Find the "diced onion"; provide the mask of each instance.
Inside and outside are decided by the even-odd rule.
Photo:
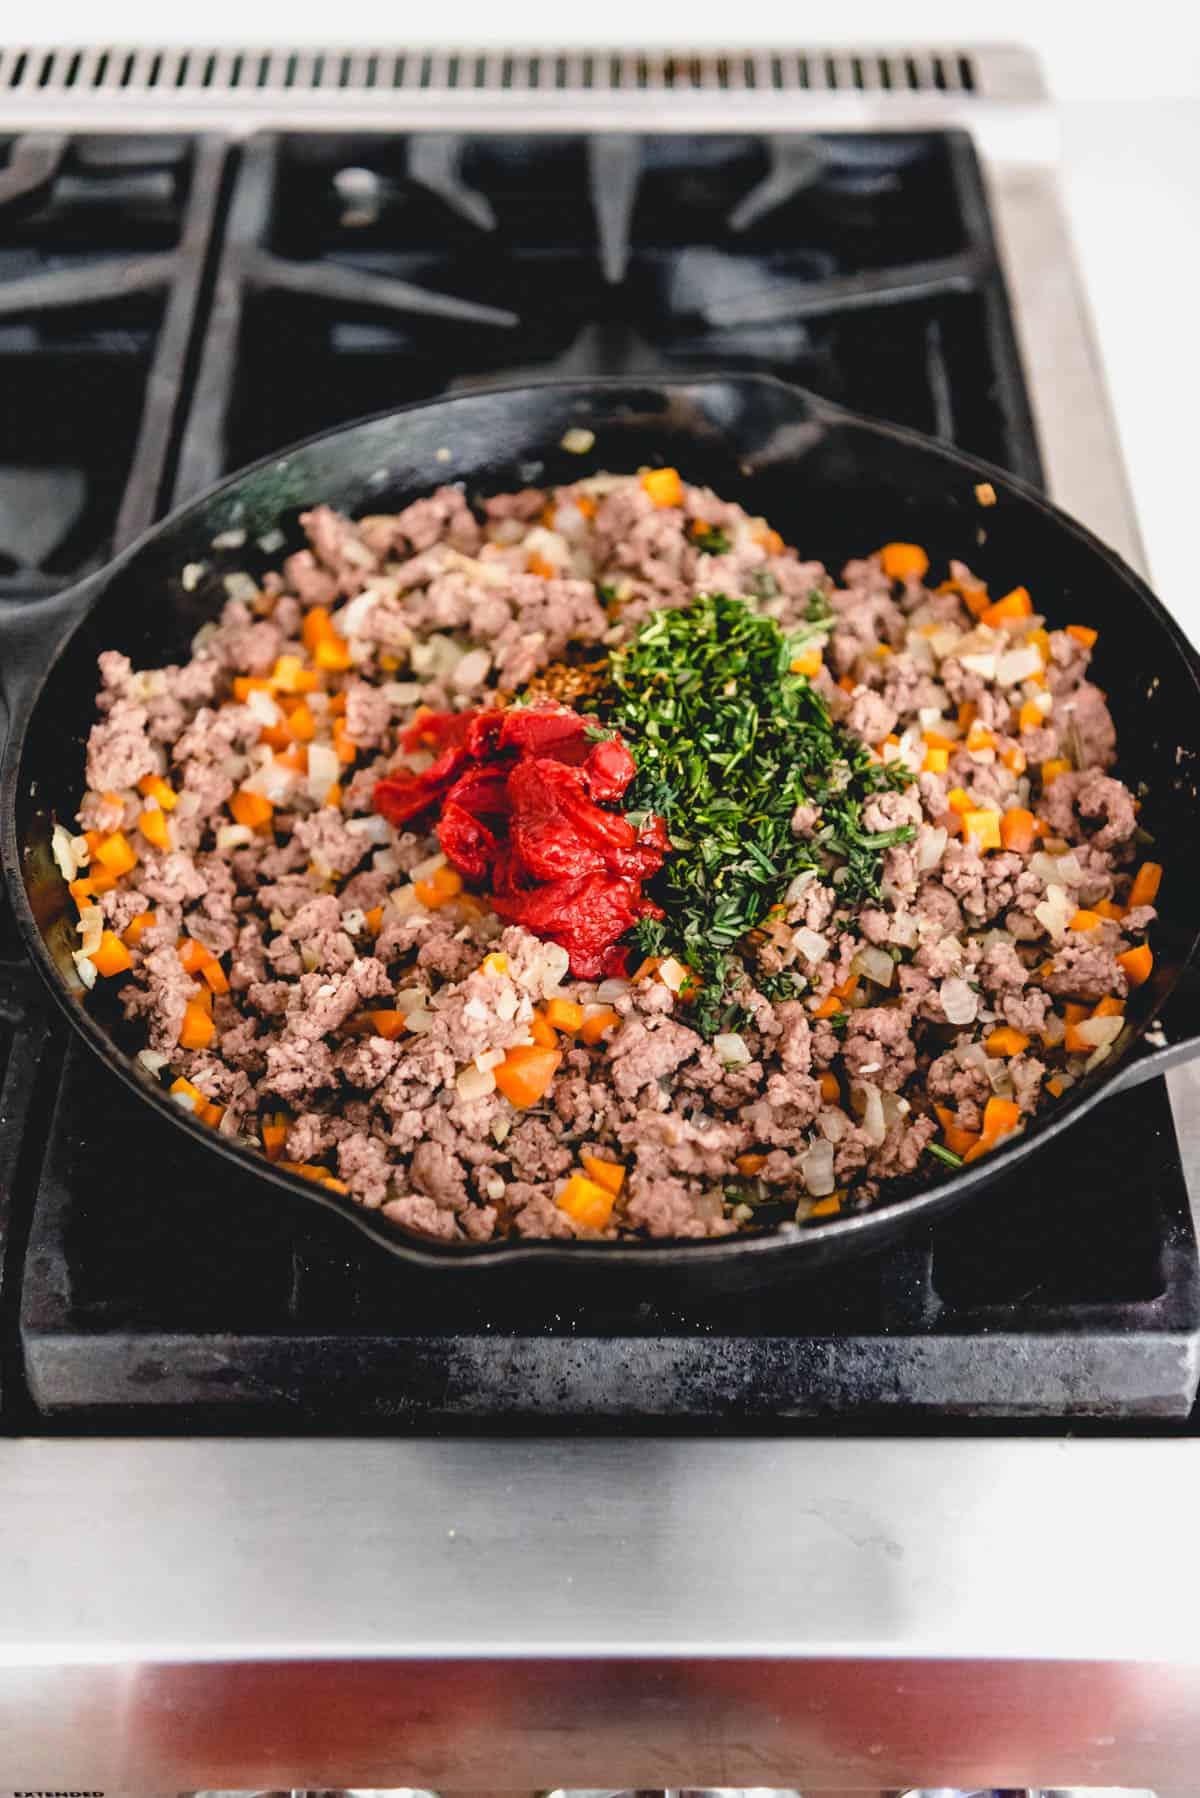
[[[406,1014],[407,1027],[411,1033],[419,1035],[428,1033],[433,1028],[434,1018],[432,1012],[425,1010],[414,1010]]]
[[[196,590],[206,571],[206,564],[197,562],[185,564],[181,572],[180,583],[184,592],[190,593]]]
[[[450,675],[463,657],[464,650],[449,637],[435,634],[421,642],[415,642],[410,652],[410,662],[415,673],[436,679],[441,679]]]
[[[943,827],[922,824],[918,830],[916,846],[916,863],[918,872],[924,873],[939,865],[943,857],[948,841],[948,831]]]
[[[886,1136],[887,1130],[883,1107],[882,1096],[879,1090],[869,1083],[862,1082],[857,1085],[857,1092],[862,1095],[864,1106],[862,1121],[862,1129],[869,1142],[876,1146],[882,1144]]]
[[[851,970],[866,976],[877,984],[886,987],[891,986],[895,970],[895,964],[890,955],[882,948],[872,945],[866,945],[859,949],[854,956],[851,963]]]
[[[1054,942],[1060,942],[1065,937],[1069,921],[1077,908],[1063,886],[1051,882],[1047,887],[1046,899],[1034,907],[1034,916],[1043,926]]]
[[[348,832],[358,835],[377,845],[383,845],[389,842],[391,837],[391,827],[386,818],[378,814],[372,814],[365,817],[353,818],[346,821],[345,827]]]
[[[323,803],[330,787],[338,781],[340,770],[340,762],[336,752],[330,745],[309,743],[307,761],[307,790],[310,797],[318,803]]]
[[[391,891],[390,899],[393,906],[402,920],[425,915],[426,910],[412,884]]]
[[[1073,1033],[1092,1049],[1112,1044],[1120,1034],[1125,1022],[1123,1015],[1117,1014],[1108,1016],[1090,1017],[1073,1026]]]
[[[506,1058],[507,1051],[501,1048],[497,1048],[480,1053],[474,1059],[474,1065],[482,1071],[490,1072],[503,1063]]]
[[[379,589],[369,585],[337,612],[332,622],[339,634],[346,638],[362,636],[371,613],[381,596]]]
[[[798,900],[808,887],[818,877],[816,869],[805,869],[795,876],[787,888],[784,896],[785,902],[790,905]]]
[[[966,1025],[974,1021],[977,1015],[979,1000],[978,996],[965,979],[959,976],[951,976],[943,980],[939,989],[939,995],[947,1021],[956,1026]]]
[[[103,912],[99,906],[85,906],[80,910],[77,927],[81,940],[81,949],[83,954],[90,956],[99,948],[103,932]]]
[[[977,675],[986,680],[991,681],[996,678],[997,656],[991,652],[962,654],[960,658],[963,668]]]
[[[1000,686],[1011,686],[1040,673],[1042,666],[1041,656],[1036,644],[1028,643],[1004,653],[997,658],[995,678]]]
[[[343,929],[352,936],[359,934],[366,928],[365,912],[360,908],[351,908],[343,911],[341,920]]]
[[[374,851],[372,858],[372,867],[374,871],[390,875],[400,873],[400,864],[395,848],[390,847],[385,849]]]
[[[137,1060],[151,1075],[157,1075],[162,1069],[168,1065],[169,1058],[166,1054],[150,1049],[144,1049],[138,1052]]]
[[[463,1100],[468,1102],[480,1099],[495,1091],[496,1085],[494,1074],[489,1070],[482,1070],[474,1064],[469,1064],[457,1074],[455,1083],[458,1094]]]
[[[424,989],[418,987],[409,989],[402,989],[396,992],[392,1001],[392,1007],[407,1015],[424,1007],[428,996]]]
[[[713,1039],[713,1048],[723,1065],[728,1068],[745,1066],[752,1060],[751,1053],[742,1036],[736,1033],[716,1034]]]
[[[97,975],[95,965],[83,951],[73,952],[73,959],[80,976],[85,986],[90,989],[95,986]]]
[[[632,983],[627,979],[616,977],[610,977],[601,982],[597,990],[597,999],[602,1005],[607,1006],[617,999],[625,996],[632,991]]]
[[[64,879],[70,882],[76,878],[79,866],[74,849],[74,840],[61,824],[55,824],[51,838],[51,846],[53,857]]]
[[[504,1116],[494,1119],[491,1126],[491,1135],[498,1146],[503,1144],[512,1127],[512,1119]]]
[[[254,838],[253,831],[247,826],[235,823],[218,826],[215,837],[216,847],[219,852],[227,852],[252,845]]]
[[[818,1113],[817,1124],[822,1134],[829,1142],[834,1143],[843,1140],[850,1128],[850,1123],[844,1112],[837,1108],[829,1107]]]
[[[657,977],[674,993],[678,993],[689,976],[686,966],[673,957],[668,957],[662,961],[657,971]]]
[[[813,966],[827,957],[829,949],[828,941],[824,936],[806,926],[800,926],[792,932],[792,944],[800,955]]]
[[[269,693],[261,689],[251,689],[247,695],[245,703],[258,721],[265,726],[273,726],[279,723],[282,715],[280,709]]]
[[[835,1190],[836,1183],[834,1173],[834,1148],[832,1143],[820,1138],[800,1159],[800,1170],[809,1194],[815,1198],[827,1196]]]
[[[911,947],[918,941],[918,919],[914,913],[898,909],[892,916],[890,928],[891,939],[900,947]]]
[[[468,692],[482,684],[486,678],[491,666],[491,653],[487,649],[477,648],[464,655],[455,668],[449,682],[457,691]]]
[[[414,865],[410,870],[410,878],[415,882],[428,882],[438,870],[446,865],[446,857],[439,852]]]
[[[564,433],[559,445],[565,452],[575,455],[586,454],[595,444],[595,432],[585,427],[572,427]]]

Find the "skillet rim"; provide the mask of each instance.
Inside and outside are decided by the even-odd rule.
[[[777,376],[716,372],[703,376],[559,378],[508,384],[383,409],[295,441],[234,471],[156,521],[101,568],[59,594],[29,604],[29,616],[63,618],[20,705],[11,705],[0,770],[0,861],[24,946],[56,1004],[88,1047],[137,1097],[201,1145],[294,1198],[314,1202],[353,1225],[374,1244],[429,1271],[544,1265],[698,1273],[750,1257],[808,1250],[812,1260],[852,1253],[862,1239],[884,1241],[924,1225],[1005,1177],[1119,1089],[1145,1036],[1196,964],[1200,933],[1198,925],[1179,968],[1142,1017],[1121,1058],[1039,1118],[1004,1148],[915,1192],[858,1212],[802,1226],[785,1221],[764,1231],[701,1239],[675,1238],[602,1241],[500,1237],[484,1243],[438,1244],[314,1182],[305,1181],[205,1126],[141,1073],[62,980],[37,926],[22,877],[22,848],[16,837],[16,789],[29,729],[48,680],[118,575],[150,545],[258,473],[278,466],[310,446],[332,443],[365,427],[476,402],[541,392],[567,394],[765,389],[785,397],[810,417],[867,431],[943,460],[951,470],[981,479],[1028,503],[1105,563],[1161,625],[1200,693],[1200,654],[1144,579],[1098,537],[1020,477],[909,427],[853,411]]]

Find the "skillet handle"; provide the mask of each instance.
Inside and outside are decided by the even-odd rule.
[[[1187,964],[1149,1032],[1134,1046],[1106,1083],[1106,1093],[1127,1091],[1200,1055],[1200,967],[1193,961]]]
[[[66,639],[81,620],[106,579],[101,571],[72,586],[48,596],[7,602],[0,610],[0,765],[6,765],[19,746],[20,730],[33,706],[40,687]]]

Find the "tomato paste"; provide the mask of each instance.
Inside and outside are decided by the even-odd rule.
[[[434,755],[431,765],[420,772],[403,770],[376,783],[374,808],[400,827],[436,807],[438,837],[446,859],[468,879],[484,887],[497,914],[567,949],[574,974],[585,979],[626,972],[629,950],[618,941],[642,916],[663,916],[641,885],[661,868],[669,846],[663,821],[651,813],[637,829],[616,809],[636,771],[629,749],[617,735],[596,742],[588,737],[586,720],[565,706],[548,704],[514,709],[420,714],[401,740],[403,750],[426,749]]]

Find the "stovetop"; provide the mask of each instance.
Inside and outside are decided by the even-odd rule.
[[[960,132],[468,135],[436,132],[260,134],[237,146],[209,136],[0,138],[0,606],[45,594],[90,569],[173,502],[250,458],[340,420],[465,385],[559,373],[762,369],[943,437],[1036,481],[1042,468],[983,184],[970,140]],[[181,1144],[62,1033],[7,928],[0,929],[0,1225],[4,1240],[3,1425],[20,1431],[397,1430],[432,1426],[787,1427],[834,1418],[917,1426],[971,1419],[1182,1418],[1193,1402],[1200,1356],[1200,1272],[1171,1110],[1161,1083],[1105,1105],[1090,1129],[1042,1152],[1031,1175],[901,1250],[754,1299],[677,1309],[507,1279],[450,1283],[393,1263],[334,1220],[298,1218],[285,1199]]]

